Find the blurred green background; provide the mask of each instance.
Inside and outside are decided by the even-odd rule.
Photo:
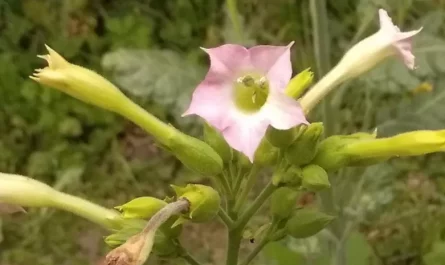
[[[389,60],[358,80],[343,85],[329,99],[333,122],[329,133],[347,133],[377,129],[380,135],[391,135],[408,130],[445,128],[445,0],[327,0],[327,15],[310,16],[310,0],[0,0],[0,171],[32,176],[66,192],[112,207],[140,195],[162,196],[169,193],[168,184],[190,181],[203,181],[186,170],[172,157],[156,147],[150,138],[134,125],[115,115],[87,105],[29,80],[28,75],[45,64],[35,56],[44,53],[44,43],[48,44],[72,62],[95,70],[105,75],[134,100],[156,115],[193,135],[200,135],[200,128],[198,119],[179,117],[189,102],[191,93],[206,71],[208,60],[199,47],[211,47],[226,43],[283,45],[295,40],[292,52],[295,73],[310,67],[316,71],[316,60],[334,64],[350,46],[378,29],[377,8],[386,8],[401,29],[414,29],[423,25],[424,29],[415,41],[414,49],[418,68],[410,73],[399,60]],[[409,159],[394,159],[387,163],[367,168],[342,171],[331,180],[333,185],[330,208],[340,217],[331,227],[318,235],[305,240],[287,240],[269,245],[257,260],[256,264],[296,265],[303,264],[368,265],[445,264],[445,157],[439,154]],[[95,264],[107,250],[103,242],[104,231],[89,223],[68,213],[46,209],[30,209],[27,215],[7,217],[0,221],[0,265],[65,265]],[[183,237],[191,251],[200,259],[211,264],[222,264],[225,233],[222,226],[216,223],[189,227]],[[314,51],[313,36],[320,36],[329,53],[318,57]],[[329,26],[321,32],[314,30],[314,19]],[[154,260],[152,264],[178,264],[177,261]],[[320,120],[322,112],[316,112],[310,120]],[[244,247],[250,247],[247,239]]]

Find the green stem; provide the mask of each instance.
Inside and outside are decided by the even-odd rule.
[[[256,182],[257,177],[258,169],[257,167],[253,166],[247,178],[247,180],[246,184],[242,190],[242,192],[239,198],[239,199],[236,200],[236,203],[234,209],[235,213],[236,211],[237,213],[244,204],[249,194]]]
[[[81,198],[71,195],[59,192],[58,192],[56,197],[54,197],[53,202],[53,207],[73,213],[84,218],[102,226],[108,229],[112,229],[116,228],[116,221],[120,215],[117,211],[109,209],[103,207]]]
[[[220,208],[220,212],[219,210],[218,215],[223,222],[229,229],[233,228],[234,224],[234,222],[228,215],[224,210],[225,209]]]
[[[237,6],[237,0],[226,0],[226,4],[228,9],[229,16],[233,26],[235,32],[236,32],[238,40],[236,41],[240,42],[243,41],[243,36],[241,28],[241,23],[239,18],[239,14]]]
[[[241,242],[243,228],[239,227],[233,230],[229,230],[228,237],[227,256],[226,261],[226,265],[234,265],[238,264],[238,259]]]
[[[250,219],[261,207],[264,203],[277,188],[277,187],[272,184],[272,182],[269,182],[268,184],[259,195],[246,211],[242,214],[235,224],[235,227],[239,227],[244,228],[247,223],[248,223]]]
[[[122,109],[118,113],[129,119],[142,128],[147,132],[153,136],[160,143],[166,146],[171,136],[176,130],[174,127],[167,124],[157,118],[129,99],[128,99],[127,103],[122,105]]]
[[[324,0],[310,0],[310,10],[313,32],[313,47],[315,52],[316,66],[316,73],[318,77],[326,75],[331,67],[330,56],[330,37],[328,23],[326,1]],[[326,134],[328,135],[333,132],[334,120],[335,114],[332,109],[330,100],[327,99],[322,102],[323,112],[323,122]]]

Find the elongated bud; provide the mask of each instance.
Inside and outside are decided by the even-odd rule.
[[[306,238],[315,235],[331,223],[336,217],[325,214],[314,209],[304,208],[295,212],[292,217],[287,223],[286,227],[288,234],[295,238]]]
[[[334,171],[340,168],[345,167],[357,161],[353,161],[351,155],[345,153],[344,148],[349,144],[356,142],[366,141],[374,139],[377,135],[375,133],[371,134],[362,132],[353,134],[349,135],[337,135],[331,136],[322,141],[319,145],[317,153],[312,163],[320,166],[327,171]]]
[[[167,147],[184,165],[190,169],[195,171],[205,176],[217,175],[222,172],[223,166],[223,162],[221,158],[218,154],[214,149],[204,142],[198,139],[178,131],[170,136],[169,142]]]
[[[128,202],[120,206],[114,208],[122,212],[122,217],[129,219],[133,218],[137,218],[144,219],[151,218],[154,214],[167,205],[165,201],[152,197],[139,197]]]
[[[429,131],[431,130],[421,130],[419,131],[414,131],[400,134],[392,137],[376,139],[352,143],[344,147],[344,152],[354,157],[354,161],[356,159],[382,158],[396,156],[414,156],[437,152],[445,151],[445,130]]]
[[[182,199],[186,199],[190,204],[189,211],[185,214],[183,214],[173,226],[180,224],[189,220],[193,222],[206,222],[212,220],[218,213],[221,202],[220,194],[215,190],[211,187],[203,185],[197,184],[189,184],[184,187],[182,187],[171,185],[175,192],[178,200]]]
[[[48,67],[41,69],[37,69],[35,73],[30,78],[45,85],[55,88],[80,100],[100,107],[109,110],[114,111],[127,103],[127,99],[121,91],[110,82],[98,74],[90,70],[77,65],[72,64],[67,61],[59,54],[48,46],[46,46],[48,53],[47,55],[38,56],[48,62]]]
[[[224,163],[228,163],[232,161],[233,155],[233,151],[223,137],[217,130],[207,123],[205,121],[204,126],[204,141],[218,153]]]
[[[297,137],[299,128],[292,128],[288,130],[279,130],[272,127],[269,127],[266,133],[266,137],[269,142],[274,146],[278,148],[284,148],[292,144]]]
[[[298,192],[293,189],[286,187],[281,187],[275,191],[272,195],[271,200],[271,207],[270,209],[272,217],[278,220],[282,220],[287,218],[291,215],[295,208],[298,195]]]
[[[298,166],[304,165],[310,163],[314,158],[317,152],[318,145],[323,134],[324,128],[322,123],[313,123],[308,126],[296,140],[286,149],[285,153],[285,157],[287,161],[291,164]]]
[[[285,185],[291,187],[298,187],[301,185],[302,177],[302,171],[300,167],[299,167],[292,166],[284,170],[280,170],[276,171],[272,178],[272,183],[276,186]]]
[[[321,167],[317,165],[308,165],[302,168],[302,187],[303,187],[310,191],[319,191],[330,187],[330,184],[327,172]]]
[[[277,162],[279,150],[275,147],[265,138],[264,137],[255,153],[254,162],[255,165],[267,167],[265,166],[271,166],[275,164]]]
[[[312,84],[313,80],[314,74],[310,69],[311,68],[307,68],[291,79],[291,80],[287,86],[285,92],[287,95],[295,99],[297,99],[301,96],[302,96],[308,87]]]

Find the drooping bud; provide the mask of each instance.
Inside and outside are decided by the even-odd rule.
[[[291,187],[298,187],[301,185],[302,177],[302,171],[300,167],[298,167],[292,166],[284,170],[279,170],[275,172],[272,178],[272,181],[273,185],[277,186],[284,185]]]
[[[331,216],[313,209],[305,208],[296,211],[293,215],[291,219],[287,222],[286,227],[288,234],[295,238],[306,238],[315,235],[323,229],[332,222],[336,218],[333,216]]]
[[[309,69],[311,68],[307,68],[292,78],[286,88],[285,93],[289,96],[295,99],[298,99],[306,90],[312,83],[314,75],[314,73]]]
[[[263,138],[258,148],[255,153],[254,164],[260,166],[271,166],[275,164],[278,158],[278,156],[279,150],[275,147],[265,138]]]
[[[167,148],[188,168],[197,172],[205,176],[210,176],[219,174],[223,169],[223,162],[221,158],[215,150],[211,148],[208,144],[198,139],[178,131],[177,131],[171,135]]]
[[[272,194],[271,199],[271,207],[270,209],[272,217],[277,220],[282,220],[287,218],[291,215],[294,210],[298,196],[298,192],[293,189],[286,187],[280,187]]]
[[[136,218],[144,219],[151,218],[154,214],[167,205],[165,201],[152,197],[139,197],[128,202],[120,206],[114,208],[122,212],[122,216],[127,219]]]
[[[188,212],[180,217],[173,226],[173,227],[189,220],[193,222],[206,222],[212,220],[216,216],[219,211],[221,200],[220,196],[216,190],[211,187],[203,185],[197,184],[188,184],[184,187],[182,187],[171,185],[175,192],[178,200],[181,199],[186,199],[190,203],[190,207]]]
[[[322,123],[313,123],[308,126],[304,130],[301,134],[285,151],[285,157],[287,161],[291,164],[296,166],[300,166],[305,165],[311,162],[314,158],[317,152],[318,145],[323,134],[324,128]]]
[[[304,167],[303,166],[302,173],[302,187],[303,187],[310,191],[319,191],[330,187],[330,184],[327,172],[321,167],[317,165],[313,164],[312,164]]]
[[[209,124],[206,121],[204,124],[204,141],[212,148],[218,153],[224,163],[228,163],[232,161],[233,155],[233,151],[220,133],[214,128]]]

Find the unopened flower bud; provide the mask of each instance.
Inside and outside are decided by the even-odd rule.
[[[223,168],[223,162],[221,158],[218,154],[214,149],[204,142],[198,139],[178,131],[170,136],[169,142],[167,147],[186,167],[199,173],[206,176],[210,176],[219,174]]]
[[[303,187],[310,191],[319,191],[330,187],[330,184],[327,172],[321,167],[317,165],[312,164],[306,166],[302,168],[302,187]]]
[[[306,90],[312,83],[314,75],[314,73],[309,69],[311,68],[308,68],[301,72],[291,79],[289,83],[286,88],[285,93],[289,96],[295,99],[298,99]]]
[[[162,258],[175,258],[179,256],[181,250],[180,246],[178,246],[172,238],[167,236],[163,233],[158,232],[155,236],[155,242],[153,248],[153,253]]]
[[[77,65],[72,64],[67,61],[59,54],[48,46],[46,46],[49,54],[38,56],[48,62],[48,66],[42,69],[37,69],[35,73],[30,78],[45,85],[55,88],[80,100],[100,107],[108,110],[115,111],[121,108],[128,100],[121,91],[110,82],[98,74],[90,70]]]
[[[288,187],[280,187],[272,194],[271,199],[271,204],[270,208],[271,214],[274,218],[278,220],[282,220],[288,218],[292,213],[295,207],[298,195],[298,192]]]
[[[278,156],[279,150],[275,147],[265,138],[263,138],[258,148],[255,153],[254,164],[260,166],[270,166],[275,164],[278,158]]]
[[[272,127],[271,128],[270,126],[266,132],[266,139],[274,146],[280,148],[284,148],[288,146],[293,143],[293,142],[296,138],[298,136],[297,133],[298,128],[293,128],[286,130],[279,130]]]
[[[173,226],[189,220],[193,222],[206,222],[212,220],[216,216],[219,211],[221,200],[220,196],[216,190],[211,187],[203,185],[197,184],[189,184],[184,187],[182,187],[171,185],[175,192],[178,200],[182,199],[186,199],[190,204],[189,211],[185,214],[183,214]]]
[[[224,163],[228,163],[232,161],[233,155],[233,151],[220,133],[214,128],[209,124],[206,121],[204,124],[204,141],[218,153]]]
[[[295,238],[306,238],[315,235],[323,229],[332,222],[336,218],[333,216],[331,216],[313,209],[304,208],[296,211],[293,215],[291,219],[287,222],[286,227],[288,234]]]
[[[300,167],[299,167],[292,166],[284,170],[280,170],[276,171],[272,178],[272,181],[273,185],[277,186],[284,185],[291,187],[298,187],[301,185],[302,171]]]
[[[285,157],[288,162],[293,165],[298,166],[309,164],[314,158],[317,152],[318,145],[323,134],[324,128],[322,123],[313,123],[308,126],[304,130],[301,134],[285,151]]]
[[[165,201],[152,197],[139,197],[128,202],[120,206],[114,208],[122,212],[122,216],[128,219],[133,218],[137,218],[144,219],[151,218],[154,214],[167,205]]]
[[[322,141],[319,145],[317,153],[312,163],[320,166],[327,171],[334,171],[340,168],[345,167],[349,165],[353,162],[351,156],[345,153],[344,150],[345,146],[352,143],[371,140],[375,138],[377,134],[373,134],[361,132],[349,135],[337,135],[331,136]]]

